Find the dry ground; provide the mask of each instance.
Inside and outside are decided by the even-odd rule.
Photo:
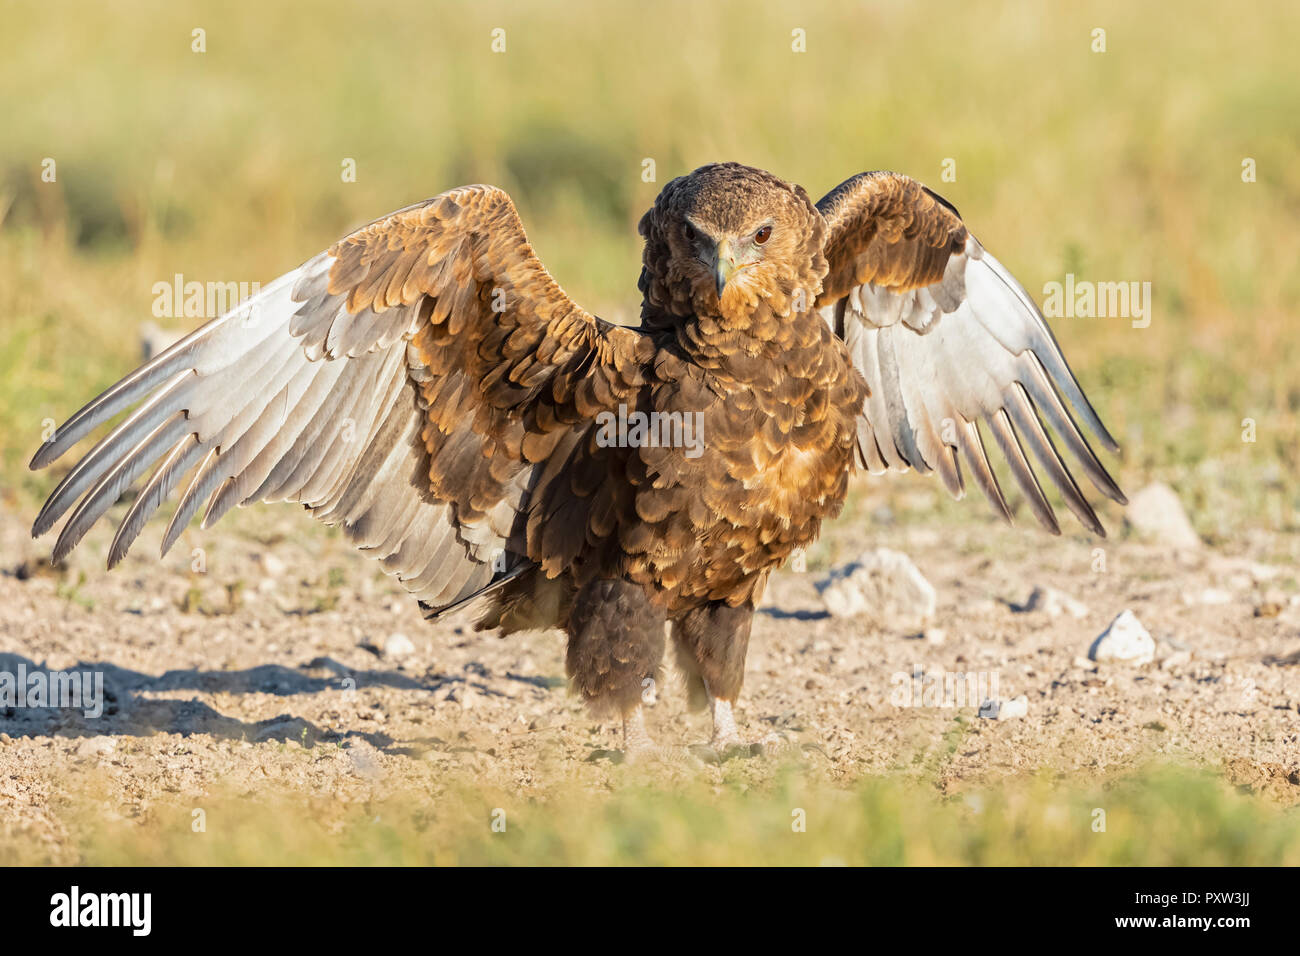
[[[564,686],[562,635],[551,632],[501,639],[458,620],[431,626],[375,567],[289,507],[250,509],[215,531],[195,532],[160,566],[144,547],[112,574],[102,571],[103,529],[58,572],[39,562],[44,545],[27,539],[27,516],[6,510],[0,520],[5,568],[0,580],[0,667],[102,670],[110,704],[99,720],[55,709],[0,710],[0,842],[63,863],[79,859],[79,835],[67,815],[84,780],[93,777],[104,817],[147,824],[159,799],[201,804],[214,787],[254,795],[270,788],[314,802],[369,803],[397,791],[436,794],[464,782],[527,799],[561,782],[601,793],[644,771],[621,765],[618,727],[593,721]],[[739,719],[752,738],[777,728],[801,744],[793,773],[832,786],[880,774],[916,778],[950,794],[1039,770],[1092,781],[1166,759],[1223,769],[1228,779],[1285,805],[1300,803],[1300,614],[1292,569],[1300,537],[1250,534],[1234,547],[1181,552],[1133,540],[1095,541],[977,522],[939,529],[850,519],[837,524],[805,573],[777,572],[755,626]],[[863,622],[826,617],[815,587],[819,567],[877,544],[905,550],[939,590],[939,614],[924,634],[886,633]],[[1029,716],[1012,722],[979,719],[973,707],[899,707],[890,697],[898,682],[916,670],[996,673],[1002,697],[1028,695]],[[1125,607],[1133,610],[1158,641],[1156,661],[1146,666],[1090,665],[1082,659],[1094,637]],[[669,686],[651,713],[652,728],[664,742],[695,743],[708,738],[707,716],[687,712],[677,686]],[[775,761],[735,757],[722,764],[663,764],[651,773],[716,781],[770,779]],[[1088,606],[1083,619],[1014,609],[1038,585],[1057,587]],[[384,653],[394,634],[409,637],[413,652]],[[207,570],[190,570],[198,546]]]

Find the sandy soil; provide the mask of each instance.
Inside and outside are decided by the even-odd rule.
[[[156,531],[111,575],[102,567],[109,532],[98,528],[62,570],[40,563],[50,543],[29,541],[28,515],[0,510],[0,671],[41,668],[103,671],[109,704],[97,720],[67,709],[0,707],[0,838],[36,836],[57,860],[73,853],[58,814],[70,779],[92,766],[110,779],[109,813],[138,817],[162,793],[201,794],[216,781],[254,789],[269,780],[292,790],[362,800],[395,786],[437,788],[451,777],[469,778],[526,794],[561,778],[600,788],[620,780],[618,727],[594,722],[564,687],[562,635],[552,631],[503,640],[456,620],[432,626],[380,571],[290,507],[249,509],[211,532],[192,531],[161,566],[155,559]],[[1300,540],[1273,535],[1244,536],[1230,548],[1182,551],[1130,540],[1104,541],[1104,571],[1093,540],[974,522],[956,529],[875,525],[863,530],[840,521],[812,561],[842,561],[871,546],[905,550],[939,591],[938,613],[923,634],[828,617],[815,587],[818,571],[776,573],[754,629],[739,720],[755,739],[775,729],[796,740],[803,773],[836,781],[884,772],[930,775],[946,792],[1044,768],[1085,775],[1106,774],[1166,756],[1223,766],[1233,780],[1288,804],[1300,802],[1300,613],[1292,570]],[[1028,696],[1027,717],[1001,721],[976,718],[976,707],[898,707],[890,695],[916,671],[996,673],[1001,697]],[[1155,661],[1144,666],[1091,664],[1084,659],[1092,639],[1124,608],[1131,608],[1157,641]],[[679,689],[668,686],[651,713],[651,729],[664,743],[700,743],[708,737],[707,715],[686,712]],[[1056,587],[1087,607],[1084,617],[1015,610],[1035,586]],[[664,771],[718,775],[723,768],[708,763]],[[319,755],[311,762],[292,752],[305,745]]]

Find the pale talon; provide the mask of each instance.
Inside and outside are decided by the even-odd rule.
[[[798,752],[797,744],[785,735],[776,731],[770,732],[759,740],[749,743],[743,740],[736,726],[731,701],[710,696],[709,701],[713,718],[714,728],[710,746],[722,760],[737,756],[761,756],[768,757]]]

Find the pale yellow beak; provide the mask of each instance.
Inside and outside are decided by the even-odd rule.
[[[727,283],[736,270],[736,264],[729,240],[724,238],[717,245],[714,250],[713,269],[717,293],[720,299]]]

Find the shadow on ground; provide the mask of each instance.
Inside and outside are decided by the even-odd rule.
[[[43,665],[16,654],[0,654],[0,681],[11,680],[9,684],[0,683],[0,731],[12,737],[49,737],[148,736],[159,733],[206,734],[215,738],[253,742],[294,740],[306,745],[362,739],[381,749],[395,742],[384,733],[327,730],[290,713],[253,723],[225,715],[199,700],[159,699],[149,695],[191,690],[212,694],[269,694],[286,697],[321,693],[347,694],[366,687],[379,686],[432,693],[450,686],[462,686],[488,696],[506,696],[469,674],[465,676],[433,673],[417,677],[389,670],[354,671],[328,658],[318,658],[298,669],[269,664],[233,671],[170,670],[157,677],[103,662],[78,662],[75,666],[54,673],[80,675],[77,696],[68,696],[53,707],[52,689],[35,698],[33,678],[49,687],[51,672]],[[554,678],[509,674],[509,679],[545,687]],[[16,696],[19,682],[26,687],[21,700]],[[29,707],[28,699],[43,705]]]

